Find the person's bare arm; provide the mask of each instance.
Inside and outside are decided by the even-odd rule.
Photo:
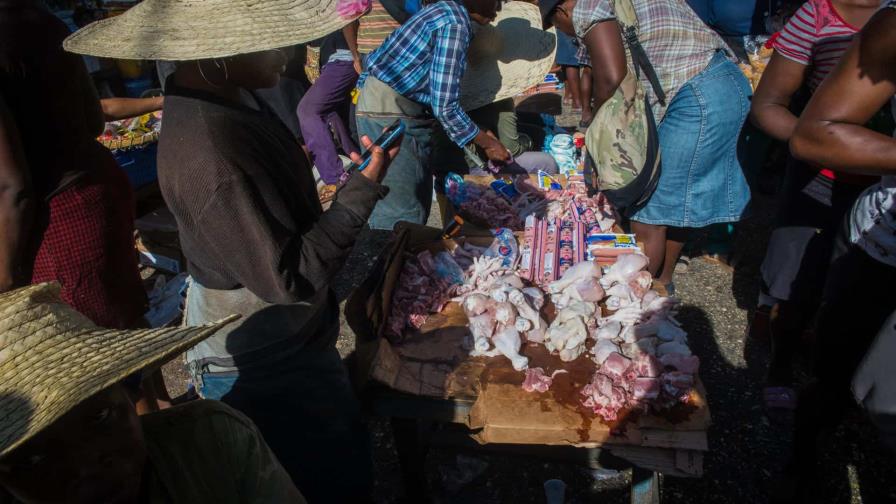
[[[612,97],[627,73],[626,56],[622,38],[618,23],[614,20],[608,20],[597,24],[590,28],[585,35],[584,42],[588,50],[592,63],[594,110],[599,110],[602,105]]]
[[[101,105],[104,117],[107,122],[139,116],[162,109],[164,101],[163,97],[138,98],[106,98],[100,100]]]
[[[353,58],[353,62],[356,72],[360,75],[362,70],[361,65],[361,58],[358,47],[358,35],[360,24],[359,20],[356,20],[343,27],[342,31]]]
[[[800,118],[790,144],[791,152],[799,159],[825,166],[836,166],[838,171],[872,175],[896,175],[896,140],[889,136],[875,132],[863,126],[877,111],[891,100],[896,92],[896,10],[884,9],[873,17],[853,42],[839,64],[815,93]]]
[[[753,97],[750,114],[751,121],[764,132],[779,141],[789,141],[797,124],[798,117],[791,112],[789,108],[793,96],[800,88],[804,82],[807,70],[807,66],[788,59],[775,51],[763,75],[759,85]]]
[[[32,196],[28,170],[16,125],[1,95],[0,98],[0,234],[3,238],[0,242],[0,292],[4,292],[20,285],[24,279],[20,278],[23,249],[28,240],[32,217],[31,210]]]

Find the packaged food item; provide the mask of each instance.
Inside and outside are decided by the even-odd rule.
[[[535,256],[536,245],[537,241],[538,221],[534,215],[530,215],[525,219],[524,236],[522,245],[520,249],[520,265],[518,271],[520,277],[531,281],[533,278],[533,273],[536,261]]]
[[[557,219],[543,221],[543,233],[544,233],[541,263],[539,269],[538,283],[545,284],[552,282],[557,279],[557,267],[559,236],[559,223]]]
[[[587,249],[587,260],[614,259],[622,254],[638,252],[640,250],[635,239],[635,236],[630,234],[609,234],[601,233],[587,235],[585,242]]]
[[[502,258],[502,267],[511,268],[515,264],[519,255],[519,246],[512,230],[505,228],[499,228],[492,231],[495,237],[494,241],[483,254],[488,257],[498,257]]]
[[[575,248],[574,244],[575,234],[575,223],[570,220],[561,220],[559,230],[557,272],[556,277],[559,278],[571,267],[575,264]]]

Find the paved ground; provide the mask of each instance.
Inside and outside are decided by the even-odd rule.
[[[706,388],[714,422],[709,433],[710,450],[705,460],[706,473],[702,479],[665,478],[662,484],[664,503],[767,503],[765,485],[788,452],[788,430],[770,424],[763,413],[760,400],[767,352],[763,343],[744,339],[749,311],[756,301],[757,271],[764,251],[773,203],[769,196],[756,197],[753,217],[739,227],[736,247],[743,259],[736,271],[701,259],[693,261],[688,271],[675,277],[678,294],[684,303],[679,318],[689,333],[692,346],[701,360],[701,376]],[[432,450],[425,468],[438,502],[477,503],[544,503],[543,481],[559,478],[568,484],[567,502],[628,503],[629,474],[604,471],[593,473],[576,466],[503,456],[461,455],[448,450]],[[896,459],[881,447],[872,427],[857,414],[833,437],[824,443],[827,455],[823,476],[819,480],[819,502],[858,503],[896,502]],[[371,419],[376,469],[375,501],[385,503],[399,502],[402,494],[397,457],[388,423],[380,419]],[[364,232],[335,285],[341,300],[362,279],[389,237],[385,234]],[[354,335],[344,326],[337,346],[345,357],[354,349]],[[183,382],[183,376],[176,368],[168,380],[173,389]]]

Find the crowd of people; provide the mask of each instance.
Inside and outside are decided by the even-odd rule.
[[[399,222],[427,223],[434,197],[446,172],[477,173],[486,163],[504,173],[557,173],[557,162],[529,137],[511,96],[466,107],[461,87],[476,26],[489,25],[509,6],[502,0],[270,0],[263,10],[244,0],[145,0],[118,17],[88,25],[74,34],[36,0],[0,1],[0,502],[366,502],[373,486],[371,442],[359,403],[335,344],[339,331],[339,303],[330,286],[363,229],[390,230]],[[896,152],[891,105],[896,95],[896,1],[535,0],[542,28],[556,30],[556,59],[579,130],[588,131],[602,107],[614,97],[637,56],[648,71],[638,71],[658,140],[662,169],[642,204],[625,209],[627,227],[643,241],[651,275],[673,295],[676,267],[695,230],[734,225],[748,217],[757,157],[743,148],[746,131],[787,145],[777,214],[762,267],[754,326],[767,317],[771,359],[762,396],[769,416],[792,431],[796,446],[770,489],[773,500],[812,502],[819,439],[854,405],[862,406],[887,442],[896,447],[896,381],[887,368],[896,349]],[[96,141],[105,121],[164,108],[157,163],[160,190],[175,219],[190,277],[181,329],[146,330],[147,301],[134,251],[135,201],[131,185],[108,151]],[[100,100],[80,55],[156,61],[165,98]],[[184,352],[194,388],[202,399],[172,406],[158,366]],[[765,33],[774,52],[756,91],[736,63],[744,57],[743,37]],[[815,369],[808,384],[796,381],[794,369],[805,333],[813,334]],[[372,142],[398,118],[406,128],[398,142],[385,150]],[[312,84],[304,74],[308,43],[319,48],[319,75]],[[371,160],[364,170],[346,171],[367,152]],[[634,27],[616,21],[633,15]]]

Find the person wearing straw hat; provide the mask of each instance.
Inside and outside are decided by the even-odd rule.
[[[360,502],[367,499],[373,483],[369,436],[335,343],[339,330],[339,306],[329,283],[343,265],[371,211],[388,190],[380,183],[398,149],[373,148],[371,163],[363,172],[355,171],[337,193],[328,211],[322,211],[310,165],[290,132],[255,95],[254,90],[276,85],[286,59],[279,49],[303,43],[339,29],[363,13],[338,13],[335,0],[268,0],[262,8],[255,0],[207,0],[203,1],[145,0],[119,16],[89,25],[64,42],[69,51],[126,59],[177,60],[176,72],[168,79],[164,128],[159,140],[158,168],[161,190],[179,226],[179,236],[192,280],[187,294],[185,324],[200,325],[233,313],[243,316],[188,351],[186,357],[197,390],[203,398],[219,399],[246,414],[258,427],[276,456],[309,502]],[[370,138],[361,137],[363,147],[371,147]]]
[[[250,420],[218,401],[193,401],[138,417],[130,391],[120,382],[137,371],[156,368],[222,327],[227,320],[201,327],[146,330],[110,330],[101,328],[61,301],[59,284],[40,284],[0,294],[0,490],[6,489],[18,502],[123,503],[139,502],[302,503],[306,502]]]
[[[390,189],[390,193],[371,215],[369,222],[370,228],[391,230],[398,221],[426,224],[432,201],[432,176],[429,164],[434,127],[441,125],[453,142],[462,148],[474,143],[492,161],[503,163],[510,159],[509,151],[491,133],[479,130],[460,105],[461,83],[466,67],[466,56],[473,34],[472,21],[484,26],[494,20],[503,0],[442,0],[426,6],[391,34],[382,45],[368,57],[367,68],[358,81],[359,94],[356,115],[358,134],[373,136],[397,118],[402,120],[406,127],[402,148],[384,182]]]

